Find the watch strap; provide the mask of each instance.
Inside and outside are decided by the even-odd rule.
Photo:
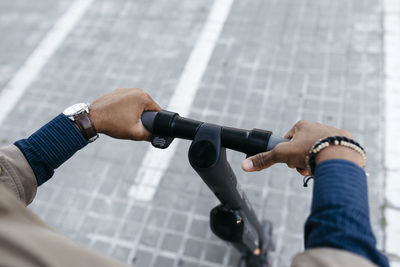
[[[80,131],[88,141],[89,142],[91,142],[95,140],[98,136],[97,131],[94,125],[89,116],[89,112],[84,111],[74,115],[74,120],[77,126]]]

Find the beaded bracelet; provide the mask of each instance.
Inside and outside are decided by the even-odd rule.
[[[363,158],[365,164],[366,158],[366,153],[363,147],[357,142],[352,139],[342,136],[331,136],[333,137],[328,137],[320,140],[318,141],[314,144],[306,157],[305,161],[307,168],[310,172],[311,176],[313,176],[315,170],[316,164],[315,160],[318,153],[324,149],[325,148],[332,145],[338,146],[344,146],[352,149],[359,153]]]

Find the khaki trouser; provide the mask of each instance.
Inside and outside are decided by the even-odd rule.
[[[36,193],[37,185],[32,169],[19,149],[13,145],[0,149],[0,266],[14,267],[32,267],[55,266],[59,267],[88,266],[104,267],[109,266],[127,266],[127,265],[105,257],[81,246],[75,244],[48,226],[25,206],[33,200]],[[292,263],[292,267],[324,267],[364,267],[376,266],[367,260],[354,254],[341,250],[329,248],[310,249],[296,256]]]

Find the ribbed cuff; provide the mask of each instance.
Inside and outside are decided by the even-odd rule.
[[[322,208],[329,206],[350,206],[353,208],[364,211],[368,214],[369,209],[368,204],[368,194],[366,176],[365,171],[357,165],[347,160],[333,159],[335,160],[328,160],[321,163],[315,168],[313,195],[312,208],[312,212],[315,212]]]
[[[60,114],[33,134],[27,139],[20,140],[14,143],[22,152],[31,166],[35,174],[38,184],[39,185],[43,184],[53,176],[54,170],[71,157],[79,150],[86,146],[88,143],[84,137],[69,118],[63,114]]]

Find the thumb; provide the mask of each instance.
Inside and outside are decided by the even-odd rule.
[[[259,171],[260,170],[265,169],[270,167],[276,163],[288,163],[288,159],[293,149],[293,145],[290,141],[286,143],[280,143],[272,150],[255,155],[246,159],[242,163],[242,169],[247,172]]]
[[[264,152],[248,158],[243,161],[242,164],[242,169],[247,172],[249,172],[258,171],[269,167],[276,163],[276,162],[274,158],[274,152],[272,151],[267,151],[269,152]]]
[[[151,141],[152,133],[149,132],[143,125],[141,121],[139,121],[139,122],[135,124],[131,132],[131,139],[137,141]]]

